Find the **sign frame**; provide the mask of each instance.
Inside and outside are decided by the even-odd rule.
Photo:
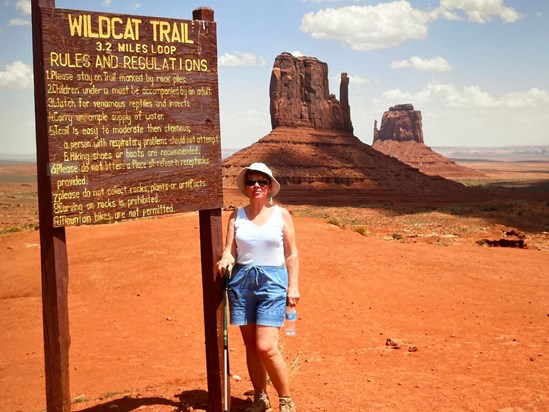
[[[71,411],[69,360],[70,337],[68,295],[69,270],[65,227],[54,225],[53,216],[52,176],[49,172],[51,147],[48,137],[48,106],[46,98],[46,85],[44,67],[44,36],[41,16],[42,10],[55,8],[55,0],[32,0],[32,25],[35,101],[35,112],[37,155],[38,200],[40,229],[43,328],[47,411]],[[222,231],[222,209],[214,203],[207,208],[199,209],[200,239],[206,360],[208,386],[209,410],[216,412],[229,409],[230,405],[223,405],[223,381],[222,290],[222,280],[215,272],[215,263],[221,255],[223,246]],[[205,7],[193,10],[193,20],[198,21],[214,22],[214,10]],[[221,181],[221,163],[219,165],[219,181]]]

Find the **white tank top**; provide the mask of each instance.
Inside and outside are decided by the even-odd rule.
[[[285,264],[283,235],[284,225],[281,208],[278,206],[273,206],[274,210],[268,220],[260,226],[258,226],[249,220],[243,207],[238,209],[235,224],[235,235],[237,250],[237,263],[243,265],[266,266],[282,266]]]

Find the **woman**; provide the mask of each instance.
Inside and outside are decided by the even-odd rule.
[[[241,192],[249,198],[249,204],[233,212],[229,218],[226,243],[222,257],[217,264],[217,273],[224,275],[227,267],[232,275],[229,284],[230,318],[232,325],[239,325],[245,346],[248,371],[254,390],[254,403],[245,412],[268,412],[272,410],[266,390],[266,378],[268,374],[278,394],[281,412],[296,412],[290,392],[288,370],[283,357],[278,348],[277,341],[280,327],[283,326],[286,306],[294,307],[299,302],[298,279],[299,266],[294,227],[291,216],[287,210],[278,206],[272,206],[272,198],[280,191],[280,183],[274,178],[270,169],[263,163],[254,163],[248,167],[242,169],[237,178],[237,185]]]

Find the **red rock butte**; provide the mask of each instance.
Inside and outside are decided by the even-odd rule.
[[[424,143],[422,121],[422,113],[414,108],[412,104],[401,104],[389,108],[382,117],[381,127],[378,131],[377,120],[374,124],[374,135],[372,147],[385,154],[393,157],[415,168],[428,175],[444,177],[454,179],[467,179],[485,177],[482,173],[459,165],[434,151]]]
[[[288,204],[346,204],[352,195],[352,203],[384,201],[403,199],[430,202],[462,198],[468,190],[461,184],[436,176],[430,176],[422,173],[416,168],[374,149],[354,135],[348,100],[349,78],[346,73],[341,74],[340,101],[328,91],[328,65],[313,57],[296,57],[288,53],[281,53],[274,61],[270,82],[270,110],[272,131],[252,145],[233,154],[223,162],[223,178],[225,190],[225,203],[232,203],[232,195],[237,194],[235,180],[237,175],[242,168],[254,162],[262,162],[271,167],[275,176],[283,186],[279,199]],[[421,114],[419,114],[419,130],[421,130]]]

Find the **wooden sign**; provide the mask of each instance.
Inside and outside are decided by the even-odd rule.
[[[142,218],[187,211],[220,208],[222,204],[221,158],[217,72],[216,25],[214,21],[181,20],[47,8],[40,12],[43,35],[43,66],[47,117],[48,161],[47,167],[51,182],[53,227],[117,222],[125,219]]]
[[[215,263],[222,254],[222,199],[216,32],[213,10],[205,7],[193,10],[193,21],[108,14],[56,9],[54,0],[31,0],[32,13],[38,196],[40,227],[44,351],[47,411],[71,411],[69,354],[70,338],[68,310],[68,263],[65,226],[103,223],[194,210],[199,211],[205,338],[209,411],[216,412],[230,409],[230,405],[222,405],[223,382],[222,291],[221,278],[215,275]]]

